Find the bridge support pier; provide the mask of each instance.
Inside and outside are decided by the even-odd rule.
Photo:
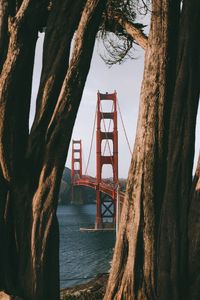
[[[103,227],[102,220],[101,201],[101,193],[99,189],[100,188],[97,188],[96,193],[96,216],[95,229],[102,229]]]
[[[104,195],[98,188],[96,191],[96,216],[95,229],[114,228],[116,223],[116,201],[114,197],[114,195],[112,198],[107,195]]]

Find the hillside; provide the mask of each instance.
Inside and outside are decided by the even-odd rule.
[[[61,181],[59,199],[59,204],[70,204],[71,202],[71,171],[69,168],[65,167],[63,174],[62,180]],[[94,203],[95,197],[95,191],[89,188],[85,187],[80,187],[78,188],[82,190],[81,191],[84,203]]]
[[[63,176],[61,182],[60,189],[59,200],[59,204],[65,204],[70,203],[71,197],[71,170],[69,168],[65,167],[64,169]]]

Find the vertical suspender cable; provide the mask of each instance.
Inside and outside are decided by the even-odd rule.
[[[94,137],[95,129],[96,120],[97,116],[97,104],[96,107],[94,120],[93,127],[92,136],[91,140],[89,153],[87,162],[85,171],[85,175],[87,175],[87,173],[88,169],[91,156],[92,149]]]

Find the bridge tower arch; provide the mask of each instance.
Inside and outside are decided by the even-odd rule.
[[[96,190],[96,225],[95,223],[96,228],[103,228],[103,219],[105,215],[102,210],[102,206],[104,209],[113,220],[114,224],[116,221],[116,191],[118,184],[118,140],[117,117],[117,96],[116,92],[109,94],[107,93],[103,94],[99,92],[97,94],[97,117],[96,140],[96,181],[97,185]],[[99,187],[102,181],[102,169],[103,165],[111,165],[113,172],[113,184],[114,186],[112,199],[112,203],[107,206],[105,197],[102,197]],[[102,147],[102,140],[110,140],[113,144],[113,153],[110,153],[110,155],[104,155]],[[113,130],[108,132],[102,130],[101,124],[105,119],[113,121]],[[101,103],[104,100],[113,102],[112,108],[113,107],[112,111],[103,111]],[[113,206],[113,210],[111,210],[111,206]]]

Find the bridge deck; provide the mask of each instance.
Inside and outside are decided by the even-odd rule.
[[[96,178],[89,176],[82,176],[81,178],[77,178],[73,181],[73,185],[76,186],[85,186],[90,187],[96,190],[98,187],[96,180]],[[117,188],[113,186],[112,182],[102,181],[99,185],[99,190],[109,196],[113,198],[117,198],[115,196],[117,192]],[[124,202],[123,201],[125,194],[125,193],[121,191],[119,192],[120,202]]]

